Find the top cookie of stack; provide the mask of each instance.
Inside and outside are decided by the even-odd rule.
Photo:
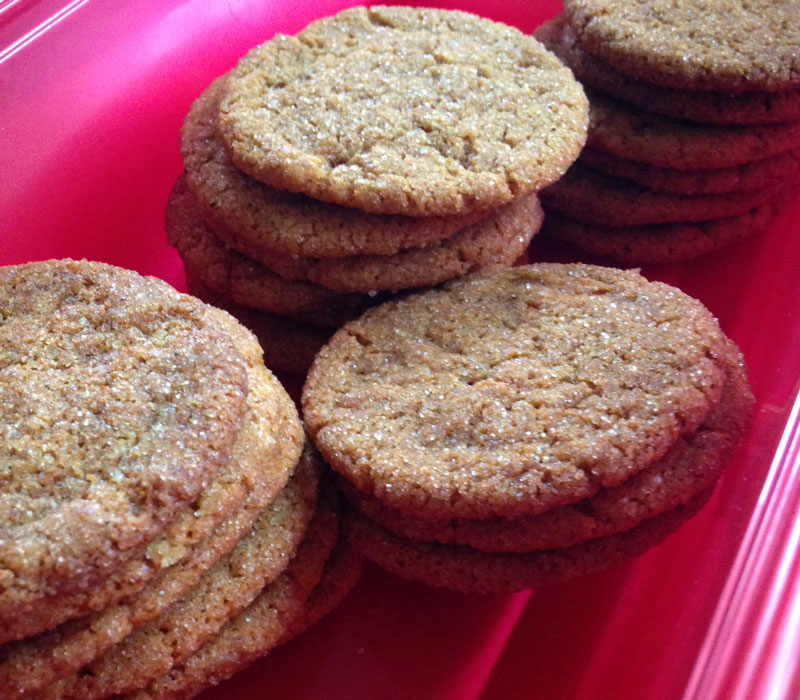
[[[0,348],[2,436],[0,447],[3,485],[0,534],[0,618],[3,622],[2,642],[34,634],[70,618],[96,610],[132,592],[161,569],[175,563],[240,505],[262,469],[270,495],[282,488],[298,456],[301,431],[295,408],[277,380],[262,366],[256,340],[226,315],[174,290],[161,281],[102,264],[66,260],[0,268]],[[255,441],[259,455],[250,466],[229,473]],[[272,451],[267,466],[260,465],[261,453]]]
[[[189,278],[237,305],[298,320],[307,325],[334,327],[371,305],[375,293],[434,285],[488,265],[514,263],[539,228],[542,218],[536,192],[562,176],[585,143],[588,107],[583,90],[568,70],[536,40],[508,26],[462,12],[401,7],[358,7],[312,23],[295,36],[277,35],[246,55],[232,72],[215,82],[193,106],[181,134],[186,181],[171,195],[166,233],[185,261]]]
[[[99,262],[50,260],[0,268],[0,685],[0,700],[25,697],[87,700],[141,692],[150,697],[173,697],[177,687],[196,690],[216,681],[317,619],[340,600],[359,573],[359,560],[340,533],[338,501],[316,453],[306,444],[296,406],[274,375],[265,368],[256,338],[229,315],[175,290],[162,281]],[[338,572],[336,585],[322,578],[326,571]]]
[[[548,211],[548,231],[589,251],[626,263],[666,262],[691,258],[721,247],[741,237],[764,229],[797,190],[800,154],[800,6],[796,1],[720,2],[610,2],[606,0],[565,0],[563,16],[541,27],[535,35],[557,53],[589,89],[591,116],[587,145],[578,165],[543,200]]]
[[[467,592],[513,591],[563,580],[603,568],[652,546],[701,506],[747,428],[753,400],[739,352],[704,306],[674,287],[645,279],[636,272],[590,265],[542,263],[469,275],[437,288],[380,305],[340,328],[316,357],[303,388],[303,415],[308,431],[323,457],[342,478],[345,494],[353,506],[348,516],[355,544],[366,557],[400,576]]]

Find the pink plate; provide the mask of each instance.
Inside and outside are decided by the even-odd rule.
[[[751,432],[707,507],[664,543],[624,566],[565,584],[507,596],[466,596],[401,581],[371,566],[346,603],[306,634],[202,697],[279,697],[283,700],[355,698],[457,700],[560,699],[625,700],[796,698],[800,693],[798,624],[800,620],[800,397],[800,199],[764,234],[694,263],[644,268],[645,276],[674,284],[702,300],[718,317],[724,330],[740,345],[750,369],[757,405]],[[246,50],[278,32],[295,32],[314,18],[335,12],[349,3],[322,0],[296,3],[267,0],[0,0],[0,265],[54,257],[86,257],[126,266],[184,287],[181,262],[164,239],[162,221],[166,196],[181,167],[178,138],[181,121],[192,101],[214,77],[230,69]],[[470,10],[531,30],[559,10],[559,2],[495,1],[482,3],[454,2],[440,5]],[[564,258],[564,254],[536,241],[530,258]]]

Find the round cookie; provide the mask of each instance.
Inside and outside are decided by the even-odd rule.
[[[691,0],[564,0],[564,14],[580,45],[627,75],[672,88],[734,92],[751,91],[777,92],[800,89],[800,14],[796,0],[717,0],[700,6]]]
[[[50,261],[0,268],[0,386],[3,435],[0,446],[5,482],[0,504],[3,537],[0,541],[0,618],[3,622],[2,642],[37,632],[51,624],[63,598],[86,591],[148,545],[181,510],[191,504],[229,459],[246,410],[247,374],[244,359],[228,337],[209,319],[205,305],[157,280],[96,262]]]
[[[217,635],[193,655],[172,667],[166,674],[152,681],[145,687],[123,697],[127,700],[145,700],[191,698],[205,688],[218,684],[266,653],[283,641],[306,616],[306,604],[318,585],[323,584],[326,569],[330,565],[329,558],[337,545],[339,529],[339,516],[332,499],[322,498],[321,503],[305,537],[287,570],[275,581],[266,587],[248,607],[224,626]]]
[[[726,341],[713,317],[702,305],[671,286],[649,282],[635,272],[580,265],[539,264],[475,274],[433,290],[382,304],[339,329],[316,357],[303,388],[302,403],[307,429],[326,462],[361,490],[407,513],[451,518],[531,515],[590,496],[604,486],[616,485],[662,456],[681,434],[692,432],[719,398],[725,375]]]
[[[715,405],[695,432],[681,437],[663,457],[650,467],[632,476],[618,486],[602,489],[594,495],[577,503],[554,508],[538,515],[522,518],[458,519],[454,520],[414,518],[381,503],[377,498],[364,496],[345,484],[344,493],[366,517],[399,536],[415,540],[465,545],[487,552],[522,552],[565,547],[630,529],[643,521],[686,503],[697,493],[714,485],[732,451],[747,431],[753,402],[753,397],[737,349],[731,346],[729,358],[729,373],[719,403]]]
[[[42,700],[49,698],[89,700],[134,691],[190,656],[216,635],[226,622],[247,607],[263,588],[285,570],[303,538],[315,510],[322,468],[319,459],[302,460],[286,487],[229,554],[204,574],[197,584],[156,618],[135,630],[101,657],[76,673],[58,681],[40,692]]]
[[[188,275],[203,282],[208,287],[238,304],[320,325],[335,326],[358,315],[373,302],[371,296],[360,294],[341,294],[310,283],[285,280],[256,262],[226,247],[209,229],[182,175],[176,182],[167,202],[165,229],[168,241],[177,250],[183,261]]]
[[[628,531],[563,548],[525,553],[490,553],[455,545],[419,542],[399,537],[380,527],[358,513],[348,513],[347,524],[355,545],[366,557],[388,571],[406,579],[424,582],[429,585],[463,592],[484,594],[513,592],[563,581],[612,567],[629,558],[640,554],[663,540],[700,509],[710,495],[710,490],[692,499],[688,504],[645,521]]]
[[[568,69],[538,42],[516,29],[462,12],[400,7],[358,7],[312,23],[295,37],[277,36],[248,53],[230,74],[220,108],[219,133],[236,167],[268,185],[373,213],[421,216],[454,215],[497,207],[523,194],[537,190],[558,178],[576,157],[585,140],[586,103],[583,91]]]
[[[99,609],[134,595],[162,571],[182,562],[193,553],[194,546],[208,537],[220,521],[240,505],[255,479],[267,490],[266,497],[270,497],[283,487],[299,452],[302,432],[294,404],[276,379],[265,370],[261,358],[261,350],[255,338],[231,316],[218,309],[203,306],[209,322],[230,339],[247,364],[248,391],[247,408],[242,427],[229,460],[219,471],[212,482],[152,541],[106,577],[89,587],[63,593],[38,604],[36,611],[17,623],[17,637],[27,636]],[[275,448],[266,469],[262,452],[272,444]],[[13,653],[7,644],[0,656],[8,659]],[[81,623],[76,621],[71,627],[79,628]],[[98,622],[92,631],[100,631]],[[119,628],[119,621],[111,623]]]
[[[800,121],[786,123],[745,126],[737,125],[707,125],[675,120],[662,116],[636,109],[595,91],[588,91],[590,99],[590,123],[587,145],[627,159],[680,170],[712,169],[730,167],[786,152],[800,147]]]
[[[601,150],[587,147],[582,151],[579,162],[595,170],[616,177],[627,179],[655,190],[687,195],[716,194],[778,186],[782,181],[796,179],[800,174],[800,147],[766,158],[727,168],[716,169],[684,170],[661,168],[612,155]]]
[[[210,289],[199,280],[187,274],[186,280],[188,292],[211,304],[223,308],[234,316],[256,335],[263,350],[263,360],[267,367],[275,371],[298,375],[305,375],[319,349],[326,343],[333,331],[332,329],[245,307],[232,302]]]
[[[588,253],[606,258],[625,265],[655,264],[686,261],[721,249],[741,239],[763,232],[785,204],[785,196],[780,194],[776,198],[744,214],[721,219],[690,223],[672,223],[625,227],[616,227],[585,224],[554,212],[548,214],[543,231],[544,235],[569,243]]]
[[[544,215],[536,193],[522,197],[502,207],[486,217],[447,238],[422,248],[407,249],[390,256],[353,256],[345,258],[297,258],[273,256],[272,260],[262,260],[265,266],[290,279],[304,280],[341,293],[365,293],[435,286],[440,283],[490,265],[511,265],[524,253],[533,237],[541,227]]]
[[[712,195],[681,195],[652,190],[631,182],[602,174],[585,167],[578,160],[562,178],[541,193],[542,203],[548,211],[556,211],[576,220],[594,225],[627,226],[662,223],[702,221],[732,216],[744,213],[774,197],[774,190],[770,188]]]
[[[579,46],[572,30],[560,15],[536,29],[534,36],[560,57],[570,68],[581,82],[643,109],[675,118],[713,124],[765,124],[800,120],[800,90],[789,90],[781,92],[752,91],[734,94],[718,91],[679,90],[661,86],[623,74],[597,56],[587,53]]]
[[[0,649],[0,699],[15,698],[42,688],[56,679],[72,673],[94,659],[137,627],[152,619],[194,585],[203,573],[231,550],[285,484],[297,460],[302,432],[294,405],[272,375],[255,363],[250,369],[247,412],[241,433],[228,464],[188,512],[178,522],[185,534],[179,538],[173,538],[157,549],[156,572],[152,575],[153,564],[148,557],[148,567],[141,567],[142,574],[151,574],[144,588],[90,615],[73,620],[36,636],[5,644]],[[114,586],[117,592],[138,582],[139,571],[125,567],[128,578]],[[228,317],[226,323],[230,326],[236,323]],[[252,359],[260,363],[259,352]],[[227,517],[222,523],[220,514]]]
[[[184,122],[181,134],[181,148],[187,183],[207,216],[215,223],[220,237],[233,248],[257,260],[266,262],[276,254],[325,258],[337,258],[356,255],[393,255],[407,248],[421,247],[447,237],[472,224],[489,211],[460,216],[413,217],[369,214],[356,209],[326,203],[304,196],[268,187],[238,170],[231,161],[218,137],[216,127],[219,104],[224,88],[224,77],[215,80],[193,104]]]

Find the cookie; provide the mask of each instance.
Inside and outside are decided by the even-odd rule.
[[[800,15],[796,0],[724,0],[700,5],[689,0],[668,3],[643,0],[564,0],[564,13],[581,46],[625,74],[670,88],[737,92],[754,91],[778,92],[800,89]]]
[[[203,573],[231,550],[284,485],[298,458],[301,430],[294,404],[272,375],[261,365],[259,352],[250,357],[248,411],[231,458],[215,480],[201,495],[195,505],[169,527],[182,534],[162,539],[158,547],[149,546],[146,562],[136,569],[126,566],[124,584],[114,580],[114,592],[137,583],[139,578],[146,577],[148,585],[99,611],[35,636],[3,645],[0,649],[0,698],[9,699],[41,689],[57,678],[70,674],[94,659],[137,627],[158,615],[195,584]],[[238,336],[232,318],[223,321]]]
[[[489,212],[478,212],[467,215],[415,217],[368,214],[352,208],[329,204],[304,196],[268,187],[238,170],[230,160],[217,134],[216,120],[224,85],[224,77],[215,80],[193,104],[184,122],[181,134],[181,147],[187,183],[220,237],[233,248],[256,260],[266,261],[277,254],[321,258],[337,258],[358,255],[393,255],[405,249],[425,246],[447,237],[475,222]]]
[[[645,79],[638,79],[622,73],[597,56],[587,53],[578,43],[573,31],[564,21],[563,14],[536,29],[534,36],[560,57],[581,82],[642,109],[675,118],[711,124],[765,124],[800,120],[800,89],[779,92],[751,91],[732,94],[724,91],[704,91],[675,89],[657,85]]]
[[[3,642],[41,631],[58,617],[61,599],[80,594],[118,568],[157,537],[170,522],[199,495],[229,458],[246,410],[247,372],[244,359],[228,337],[209,321],[205,305],[159,281],[95,262],[47,261],[0,269],[0,383],[3,436],[0,446],[6,477],[0,501],[3,537],[0,543],[0,614]]]
[[[278,577],[286,567],[303,538],[316,506],[321,468],[318,460],[304,460],[293,475],[287,487],[261,516],[247,535],[242,538],[230,554],[204,574],[196,586],[152,621],[137,629],[101,657],[78,672],[51,685],[39,694],[44,698],[77,698],[87,700],[136,690],[190,656],[215,636],[228,620],[246,608],[266,584]]]
[[[219,115],[219,134],[236,167],[266,184],[371,213],[420,216],[453,215],[498,207],[523,194],[537,190],[558,178],[576,157],[585,140],[586,103],[583,91],[568,69],[538,42],[516,29],[462,12],[398,7],[360,7],[312,23],[296,36],[277,35],[245,56],[229,76]]]
[[[686,261],[717,251],[741,239],[758,234],[766,229],[785,205],[786,197],[780,192],[776,198],[744,214],[720,219],[690,223],[674,223],[624,227],[614,227],[582,223],[554,212],[548,213],[543,235],[571,244],[583,251],[625,265],[655,264]]]
[[[682,195],[656,191],[628,181],[602,174],[585,167],[578,160],[570,169],[563,178],[541,192],[542,203],[548,211],[556,211],[578,221],[594,225],[627,226],[662,223],[704,221],[742,214],[774,198],[774,189],[766,187],[759,189],[711,195]]]
[[[98,610],[137,593],[164,569],[174,566],[193,554],[194,545],[206,538],[226,515],[239,506],[255,477],[272,496],[284,485],[290,469],[296,460],[301,438],[301,429],[294,405],[277,380],[266,372],[261,361],[261,351],[254,337],[231,317],[217,309],[205,307],[204,311],[211,323],[228,336],[248,364],[248,395],[251,387],[255,392],[252,400],[248,397],[248,411],[230,458],[211,484],[164,529],[163,533],[102,580],[89,587],[61,593],[49,606],[40,605],[35,616],[35,631],[53,627],[64,621]],[[270,463],[265,470],[261,452],[271,444],[275,446]],[[279,424],[281,435],[274,430]]]
[[[302,406],[307,429],[326,462],[362,491],[410,514],[451,518],[531,515],[588,497],[603,487],[616,485],[660,458],[681,435],[693,432],[719,398],[724,380],[727,342],[713,317],[700,303],[670,286],[647,281],[635,272],[580,265],[539,264],[470,275],[442,287],[377,306],[338,330],[316,357],[303,387]]]
[[[186,279],[188,291],[210,304],[223,308],[234,316],[255,334],[263,349],[263,362],[274,371],[304,376],[319,349],[326,343],[333,331],[332,329],[245,307],[230,301],[219,294],[211,290],[199,280],[188,275]]]
[[[266,587],[250,605],[222,628],[218,635],[189,658],[175,665],[164,675],[152,681],[145,687],[123,697],[127,700],[144,700],[189,698],[231,676],[282,642],[306,614],[306,601],[320,583],[332,551],[336,545],[339,529],[339,517],[332,500],[323,499],[306,536],[286,571],[275,581]]]
[[[487,266],[497,265],[510,266],[526,251],[533,237],[540,229],[544,215],[536,193],[524,196],[449,237],[423,248],[407,249],[390,256],[353,256],[345,258],[298,258],[277,255],[262,261],[264,265],[285,278],[310,282],[340,293],[362,294],[433,286]]]
[[[754,399],[737,350],[731,347],[729,358],[729,373],[720,398],[694,433],[679,438],[666,454],[650,467],[630,477],[620,485],[602,489],[594,495],[577,503],[554,508],[538,515],[521,518],[458,519],[454,520],[415,518],[345,486],[344,492],[363,514],[376,523],[402,537],[415,540],[464,545],[488,552],[523,552],[561,548],[631,529],[643,521],[687,503],[698,493],[714,485],[731,454],[746,433]]]
[[[744,191],[769,187],[775,188],[784,180],[796,179],[800,174],[800,149],[795,149],[773,156],[732,167],[716,169],[684,170],[658,167],[622,158],[594,148],[585,148],[580,155],[580,163],[600,172],[632,181],[655,190],[687,195],[714,194]]]
[[[382,528],[363,516],[352,512],[348,514],[348,523],[355,546],[369,559],[402,578],[423,582],[429,585],[469,593],[506,593],[557,583],[609,568],[640,554],[659,543],[699,510],[711,494],[705,492],[691,500],[688,504],[654,517],[627,531],[564,548],[523,553],[489,553],[462,546],[420,542],[399,537]]]
[[[228,248],[211,232],[182,176],[176,181],[167,203],[165,228],[168,240],[181,256],[188,275],[203,282],[210,289],[240,305],[321,325],[336,326],[358,315],[373,302],[370,296],[361,294],[341,294],[310,283],[289,281],[273,273],[258,263]]]
[[[720,126],[700,124],[677,120],[636,109],[590,89],[590,125],[587,140],[588,146],[606,151],[620,157],[657,166],[686,170],[726,168],[794,150],[800,145],[800,121],[777,124]]]

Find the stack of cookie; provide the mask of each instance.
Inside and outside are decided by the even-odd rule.
[[[395,291],[429,287],[483,267],[515,263],[543,222],[536,192],[562,175],[577,156],[585,141],[588,106],[581,87],[565,67],[536,40],[508,26],[461,12],[400,7],[358,7],[312,23],[296,36],[278,35],[247,54],[233,71],[214,82],[192,106],[182,129],[183,174],[168,198],[166,236],[184,260],[190,290],[233,311],[259,333],[270,366],[301,373],[332,330]]]
[[[104,264],[66,260],[0,268],[0,462],[3,480],[0,537],[0,698],[96,698],[137,693],[144,697],[163,697],[176,688],[201,689],[277,643],[332,606],[358,573],[358,558],[338,544],[338,508],[336,492],[322,484],[324,467],[311,447],[302,450],[304,435],[294,404],[263,363],[258,342],[236,319],[156,280]],[[266,622],[245,646],[231,646],[229,631],[258,619]],[[341,573],[336,588],[322,578],[327,561]]]
[[[303,390],[303,410],[307,428],[320,453],[339,475],[353,511],[348,515],[354,541],[365,556],[401,576],[438,586],[471,592],[512,591],[561,580],[610,565],[659,541],[703,504],[747,427],[753,399],[739,353],[704,306],[671,286],[647,281],[636,272],[586,265],[540,264],[476,273],[433,290],[382,304],[339,329],[314,361]]]
[[[789,203],[800,187],[800,10],[796,0],[747,2],[737,0],[709,3],[687,0],[665,3],[594,0],[565,0],[563,15],[537,29],[535,35],[560,56],[587,88],[591,115],[587,146],[575,167],[542,198],[547,212],[546,233],[589,252],[626,264],[679,261],[702,255],[765,229],[778,212]]]

